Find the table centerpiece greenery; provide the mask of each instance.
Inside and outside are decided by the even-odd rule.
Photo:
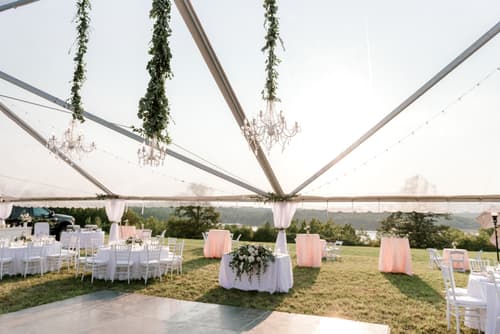
[[[240,281],[242,273],[246,273],[250,282],[254,273],[260,281],[261,276],[266,270],[270,262],[274,262],[275,258],[271,251],[267,248],[261,245],[244,245],[229,254],[232,256],[229,266],[236,275],[236,276]]]
[[[125,240],[125,244],[135,246],[133,245],[137,245],[142,246],[143,242],[143,240],[139,238],[131,236]]]

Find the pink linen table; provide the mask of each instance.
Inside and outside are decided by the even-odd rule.
[[[464,267],[459,263],[454,261],[453,265],[454,269],[460,269],[466,271],[470,270],[469,265],[469,260],[468,251],[464,249],[445,248],[444,250],[443,248],[443,258],[442,260],[447,263],[449,260],[451,250],[452,251],[456,251],[460,252],[464,254]]]
[[[231,252],[232,246],[230,231],[226,230],[209,230],[205,243],[204,248],[204,256],[207,258],[221,258],[225,254]]]
[[[130,237],[135,237],[136,235],[136,227],[134,226],[120,226],[120,238],[123,240],[125,240],[129,238]]]
[[[296,245],[297,265],[304,267],[321,267],[322,253],[322,245],[319,234],[296,234]]]
[[[382,237],[379,254],[379,265],[378,267],[380,272],[395,273],[403,273],[408,275],[412,275],[412,263],[409,242],[408,238]]]

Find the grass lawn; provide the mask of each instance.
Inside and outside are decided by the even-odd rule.
[[[428,256],[425,250],[412,250],[414,276],[380,273],[377,269],[379,248],[343,246],[343,262],[323,261],[321,269],[293,267],[294,279],[294,288],[288,294],[274,294],[226,290],[218,286],[218,274],[220,260],[203,258],[202,251],[203,242],[199,240],[186,240],[184,256],[184,274],[166,278],[161,282],[157,279],[149,281],[146,287],[142,281],[134,281],[129,286],[126,282],[111,282],[96,281],[91,285],[89,276],[83,281],[74,278],[74,272],[65,270],[60,273],[50,273],[43,276],[31,276],[24,280],[21,276],[5,277],[0,283],[0,314],[14,311],[104,289],[158,296],[186,300],[289,312],[337,317],[368,322],[380,323],[389,325],[392,333],[446,333],[445,304],[442,293],[443,285],[440,272],[428,268]],[[456,273],[457,286],[466,286],[467,274]],[[295,245],[291,244],[289,248],[292,255],[292,262],[296,265],[295,252]],[[493,260],[494,253],[487,253],[482,256]],[[476,254],[470,252],[471,258]]]

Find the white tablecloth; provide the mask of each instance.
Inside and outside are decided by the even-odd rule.
[[[241,279],[236,278],[236,275],[229,266],[229,262],[231,261],[231,254],[225,254],[222,258],[220,266],[219,277],[219,285],[227,289],[234,288],[247,291],[253,290],[264,291],[271,293],[278,292],[288,292],[293,286],[293,277],[291,261],[289,255],[277,255],[274,263],[270,262],[266,272],[261,275],[260,280],[258,278],[255,274],[252,277],[252,281],[250,282],[246,274],[242,274]]]
[[[482,299],[486,301],[487,305],[486,313],[482,315],[482,320],[483,322],[482,327],[485,331],[486,334],[500,334],[500,326],[497,325],[497,319],[500,315],[500,301],[496,292],[494,283],[489,283],[486,277],[478,274],[469,274],[468,289],[468,294],[474,297]],[[497,284],[500,284],[499,279],[497,275]]]
[[[31,227],[25,227],[27,228],[21,227],[14,227],[12,228],[1,228],[0,231],[0,239],[7,239],[11,240],[24,234],[24,235],[28,236],[31,235],[32,229]]]
[[[24,268],[22,258],[23,260],[26,250],[27,252],[27,248],[26,244],[21,246],[11,246],[5,249],[5,257],[13,257],[13,274],[24,274]],[[61,246],[59,242],[55,242],[52,244],[45,246],[45,255],[58,254]],[[39,272],[33,273],[35,272],[27,272],[30,274],[35,274]],[[47,271],[47,267],[45,264],[45,271]]]
[[[104,242],[104,237],[105,235],[103,231],[77,231],[73,232],[62,232],[61,235],[60,240],[63,246],[68,248],[71,236],[76,236],[80,243],[80,248],[90,248],[92,239],[98,240],[97,246],[103,246]]]
[[[99,249],[97,255],[97,259],[102,260],[109,260],[105,277],[97,277],[100,279],[110,280],[115,274],[115,264],[116,266],[115,257],[112,248],[108,247],[104,247]],[[138,247],[133,247],[131,254],[131,261],[133,261],[133,265],[131,269],[131,279],[141,279],[140,264],[141,258],[144,262],[146,259],[146,249],[142,246]],[[168,257],[169,253],[169,247],[162,247],[160,258],[164,258]],[[116,280],[127,280],[127,276],[121,276],[114,279]]]

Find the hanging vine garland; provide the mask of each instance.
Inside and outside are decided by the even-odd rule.
[[[280,101],[276,94],[277,88],[278,87],[277,80],[279,75],[277,69],[277,67],[281,61],[275,54],[275,50],[278,40],[283,48],[283,43],[279,35],[279,23],[277,15],[278,7],[275,0],[264,0],[263,6],[266,11],[264,25],[267,31],[265,38],[266,43],[260,51],[267,52],[266,65],[265,72],[266,70],[266,81],[264,90],[262,92],[263,99],[269,101]]]
[[[133,129],[147,139],[152,148],[162,143],[170,144],[171,139],[167,131],[167,127],[170,121],[170,116],[168,100],[165,93],[165,80],[173,77],[170,62],[172,56],[168,39],[171,35],[170,21],[171,17],[171,4],[170,0],[153,0],[149,18],[154,19],[153,32],[149,53],[152,57],[147,65],[147,69],[150,75],[150,79],[145,96],[139,102],[139,106],[138,117],[143,121],[143,125],[142,129]]]
[[[91,8],[90,0],[77,0],[77,12],[74,19],[77,26],[77,37],[76,41],[77,45],[77,49],[76,54],[73,60],[75,61],[75,66],[72,83],[71,92],[70,104],[73,110],[73,120],[78,120],[83,123],[84,123],[82,101],[80,93],[81,88],[85,79],[85,66],[84,57],[87,51],[87,46],[89,39],[89,25],[90,21],[89,12]]]

